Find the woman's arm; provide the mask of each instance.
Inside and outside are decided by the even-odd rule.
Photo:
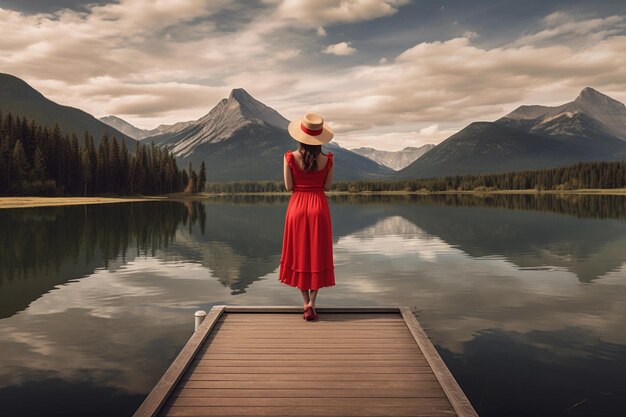
[[[292,175],[289,164],[285,155],[284,160],[284,164],[283,168],[284,174],[284,184],[287,192],[288,191],[292,191],[293,187],[293,182]]]
[[[325,183],[323,188],[325,192],[326,191],[330,191],[331,186],[332,184],[334,172],[334,163],[330,168],[327,174]]]

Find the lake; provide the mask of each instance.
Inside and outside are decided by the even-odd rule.
[[[329,196],[333,225],[336,286],[320,290],[317,306],[410,305],[449,368],[481,416],[623,416],[626,397],[626,198],[621,196],[498,195],[486,197],[466,195],[411,196]],[[301,305],[300,292],[277,281],[287,196],[235,196],[214,198],[201,202],[154,202],[0,210],[0,400],[3,416],[131,416],[192,334],[194,312],[218,304],[265,305]]]

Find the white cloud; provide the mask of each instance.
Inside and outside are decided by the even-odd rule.
[[[349,23],[365,21],[395,14],[400,6],[408,4],[410,0],[283,0],[277,9],[280,16],[297,20],[308,25],[317,26],[336,23]]]
[[[314,110],[324,114],[336,131],[338,142],[357,146],[374,144],[378,138],[384,138],[383,150],[439,141],[474,120],[493,120],[521,104],[533,103],[551,105],[573,99],[584,86],[591,86],[622,101],[626,101],[626,53],[625,18],[617,16],[582,20],[560,12],[545,17],[537,33],[526,33],[510,44],[494,48],[475,45],[476,32],[468,31],[458,38],[419,43],[398,54],[356,65],[353,56],[357,51],[348,41],[326,46],[323,25],[363,21],[393,14],[406,1],[264,1],[269,7],[256,11],[234,31],[218,31],[210,17],[234,5],[226,1],[159,2],[153,9],[151,0],[124,1],[118,4],[88,6],[83,13],[63,10],[54,14],[27,15],[0,8],[0,71],[18,75],[55,101],[81,108],[98,116],[116,114],[143,128],[197,118],[209,111],[231,88],[242,87],[289,118]],[[345,57],[329,64],[319,59],[320,51]],[[359,59],[367,59],[367,45],[360,47]],[[429,126],[438,126],[429,136]]]
[[[359,134],[370,136],[368,132],[374,128],[405,123],[456,124],[457,130],[474,120],[493,120],[522,104],[556,104],[574,99],[583,87],[592,86],[622,101],[626,98],[626,80],[623,76],[623,70],[626,66],[626,36],[615,36],[580,48],[563,45],[512,45],[496,48],[481,48],[473,45],[470,39],[463,37],[442,41],[424,42],[406,50],[387,64],[366,65],[355,67],[330,79],[321,75],[313,84],[318,88],[333,92],[315,106],[331,123],[335,121],[338,142],[344,134],[353,137]]]
[[[538,32],[524,35],[514,43],[518,45],[537,44],[543,42],[555,41],[564,42],[579,42],[590,43],[597,42],[612,36],[626,33],[626,17],[614,15],[603,18],[596,18],[581,20],[563,12],[556,12],[546,16],[543,20],[543,24],[544,28]]]
[[[321,37],[323,37],[327,36],[327,34],[326,30],[322,27],[321,26],[317,28],[317,35]]]
[[[116,114],[141,127],[151,128],[158,124],[193,119],[203,115],[234,87],[251,88],[251,79],[237,79],[238,84],[224,85],[241,74],[260,74],[259,68],[271,72],[273,79],[301,53],[297,47],[274,47],[271,36],[285,28],[286,23],[261,13],[241,30],[234,32],[217,32],[209,21],[190,24],[189,20],[200,19],[232,6],[225,1],[199,1],[161,2],[147,12],[153,2],[145,1],[89,7],[87,12],[79,13],[64,9],[54,14],[25,15],[0,8],[0,71],[11,73],[23,78],[50,98],[63,104],[79,107],[97,116]]]
[[[357,50],[350,46],[350,42],[341,42],[336,44],[330,45],[323,49],[323,53],[330,54],[340,56],[346,56],[353,55]]]
[[[428,144],[435,144],[440,142],[455,133],[457,129],[440,128],[439,124],[428,124],[415,130],[415,125],[395,125],[380,128],[374,127],[364,132],[360,131],[350,132],[345,133],[338,136],[336,141],[344,148],[354,148],[366,145],[373,147],[376,149],[390,151],[397,151],[409,146],[418,147]]]

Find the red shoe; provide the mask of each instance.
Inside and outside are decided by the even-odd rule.
[[[307,305],[304,309],[303,319],[309,321],[313,319],[312,309],[311,307]]]
[[[318,315],[313,307],[312,309],[311,307],[312,315],[312,319],[313,321],[317,321],[318,319]]]

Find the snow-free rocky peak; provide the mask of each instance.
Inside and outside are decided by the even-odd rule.
[[[620,102],[590,87],[585,87],[575,100],[560,106],[553,107],[532,105],[533,106],[522,106],[498,120],[497,123],[529,131],[540,129],[542,124],[553,123],[560,120],[572,125],[571,119],[584,118],[592,118],[599,122],[607,134],[626,140],[626,106]],[[563,128],[555,129],[554,132],[559,132],[567,129],[564,125]],[[573,131],[569,133],[579,133]]]
[[[595,112],[626,112],[626,106],[622,103],[590,87],[585,87],[580,93],[574,102],[583,107],[588,107],[593,108]]]
[[[239,88],[232,91],[227,99],[222,99],[209,113],[190,125],[182,133],[183,137],[173,145],[172,149],[177,156],[184,157],[190,154],[199,145],[207,143],[217,143],[233,137],[235,132],[249,125],[267,125],[286,130],[289,121],[276,111],[255,99],[244,89]]]
[[[598,120],[607,127],[613,133],[622,139],[626,140],[626,106],[622,103],[589,87],[583,89],[574,102],[576,109],[588,114]]]
[[[245,90],[241,88],[231,90],[229,98],[225,101],[226,107],[232,111],[237,111],[241,117],[250,121],[263,122],[282,129],[286,129],[288,125],[289,121],[276,111],[255,99]]]

